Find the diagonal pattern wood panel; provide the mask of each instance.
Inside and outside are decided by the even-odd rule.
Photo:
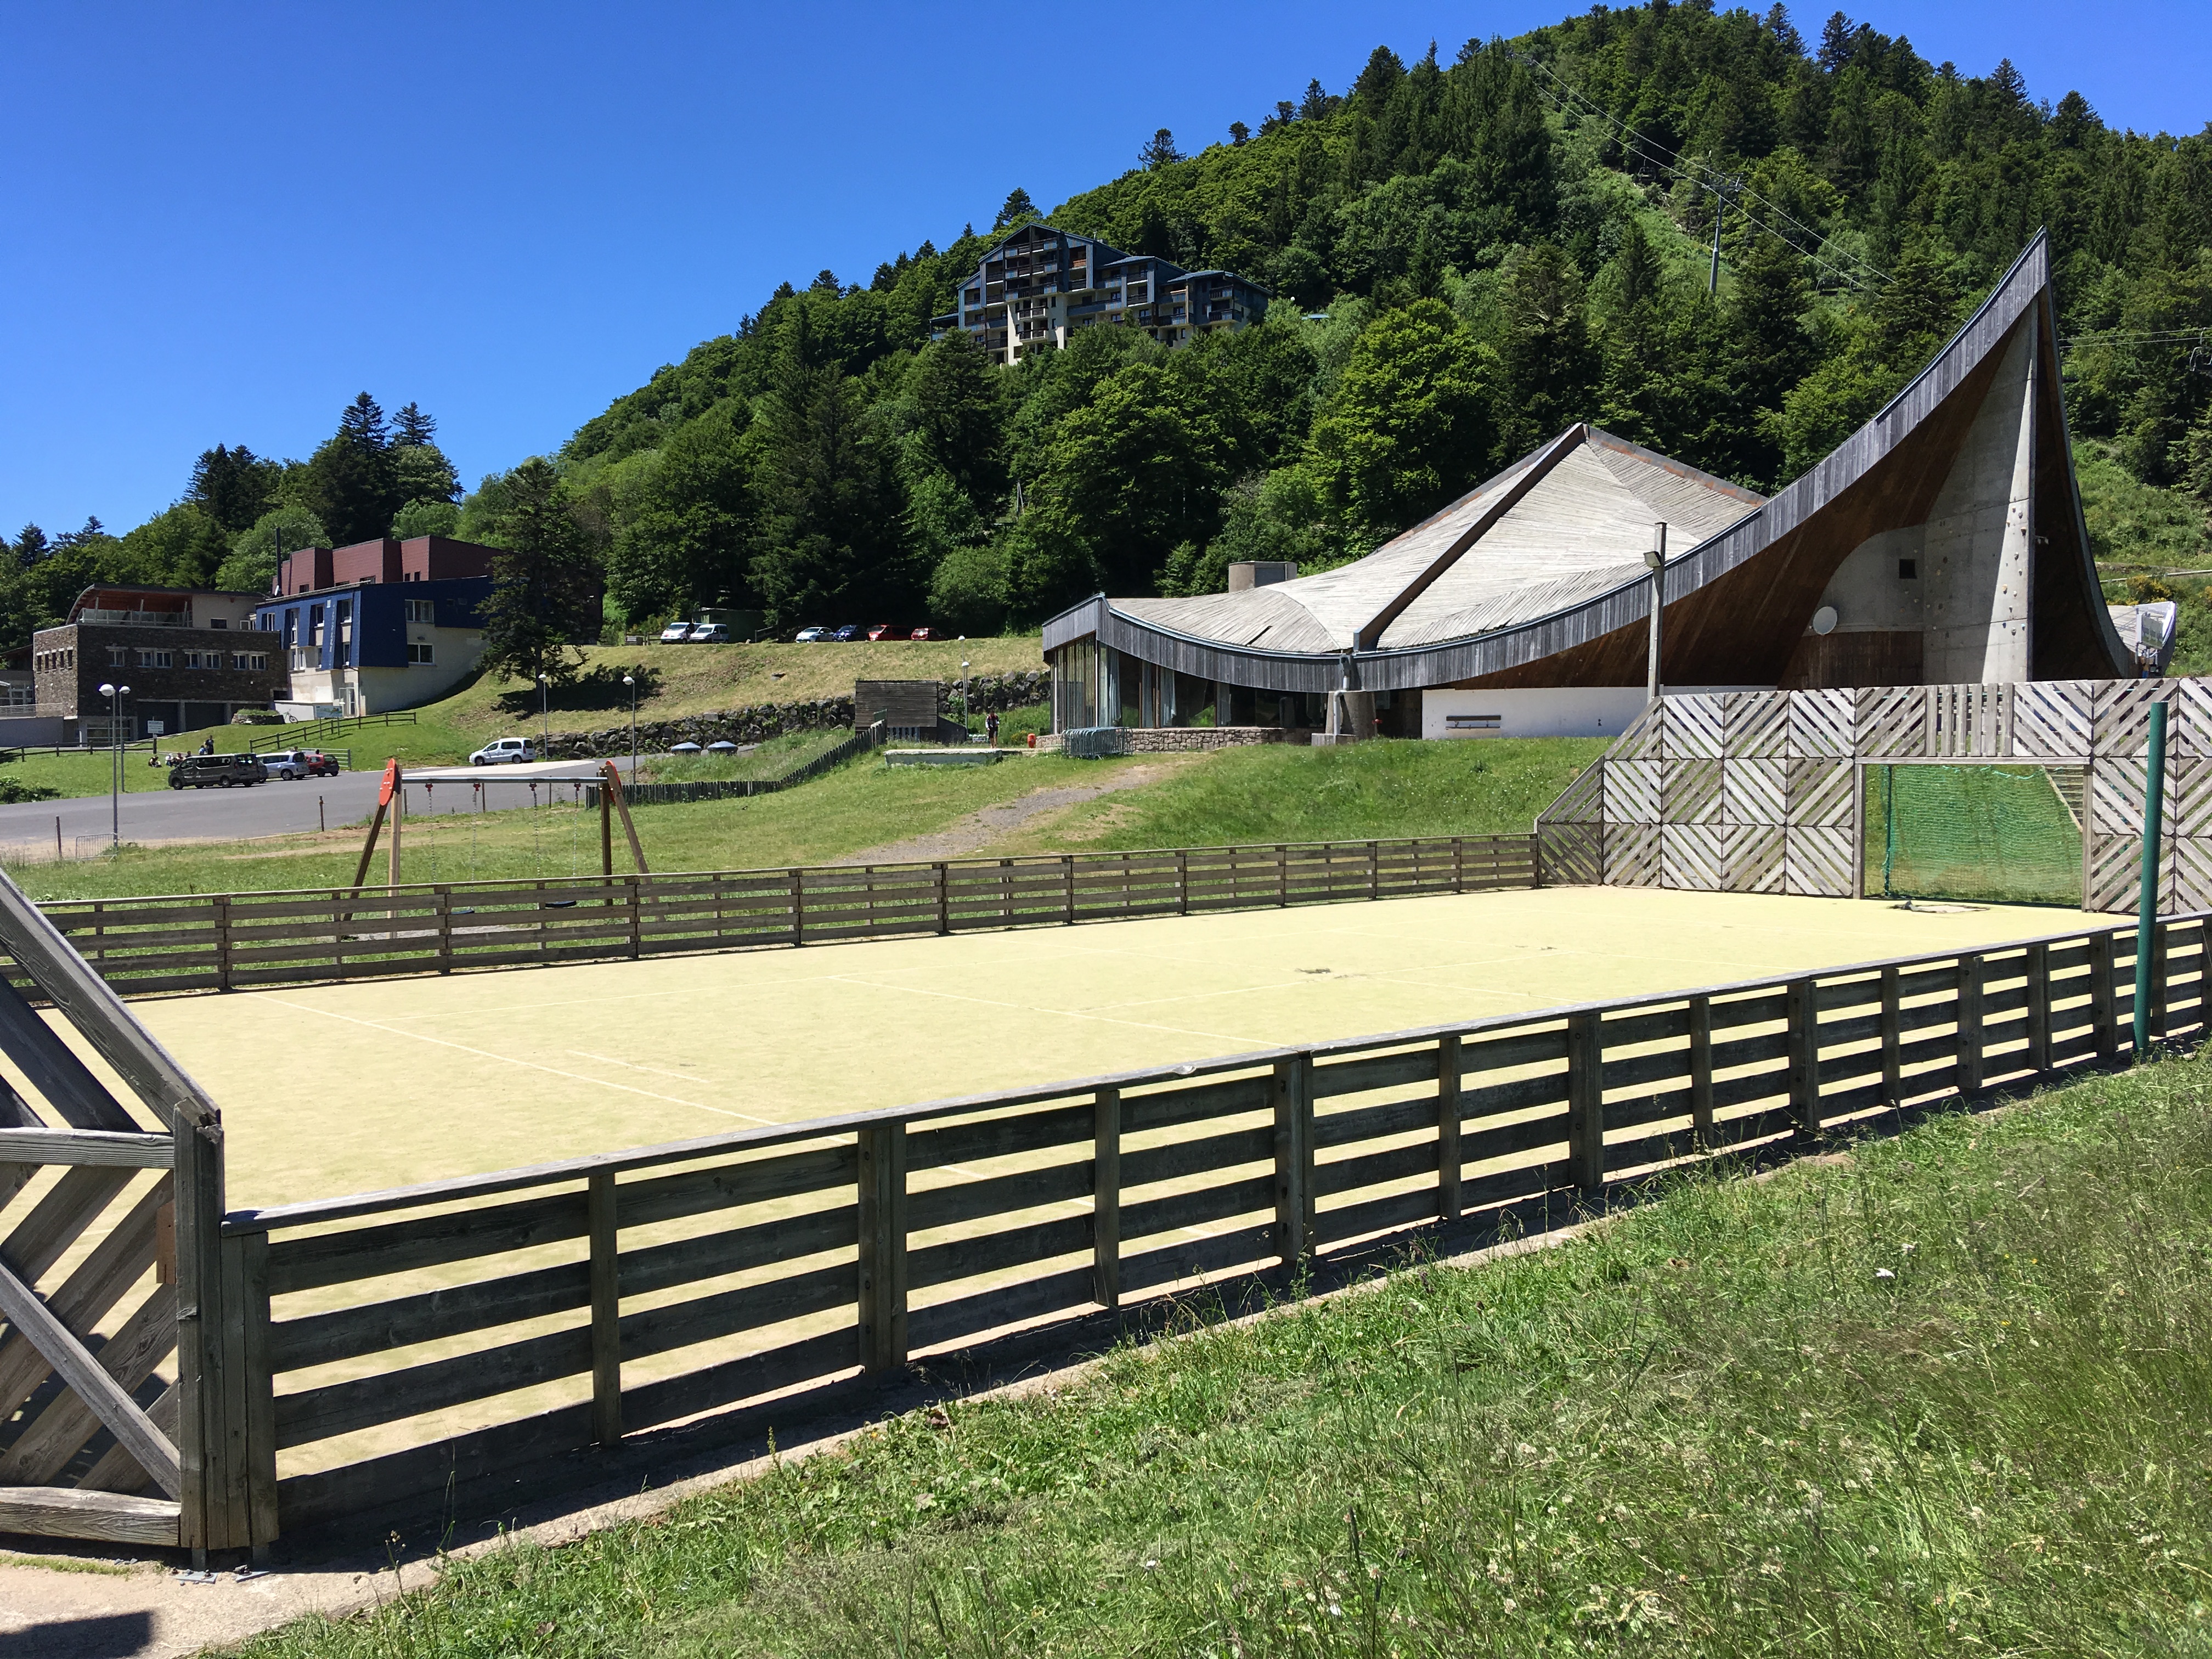
[[[1849,898],[1853,890],[1853,848],[1851,833],[1846,829],[1790,826],[1785,832],[1786,891],[1793,894]]]
[[[1846,829],[1853,823],[1853,785],[1856,769],[1849,760],[1808,758],[1788,761],[1786,823],[1793,826],[1814,826]]]
[[[1665,756],[1668,759],[1720,757],[1724,752],[1725,721],[1728,705],[1735,694],[1721,693],[1668,696],[1663,700]]]
[[[1722,821],[1722,780],[1723,762],[1717,758],[1669,759],[1662,763],[1662,823],[1716,823]]]
[[[1662,886],[1672,889],[1691,890],[1720,890],[1725,884],[1724,848],[1727,832],[1723,826],[1711,823],[1671,823],[1661,827]]]
[[[1847,688],[1797,690],[1789,695],[1788,744],[1787,754],[1790,758],[1848,758],[1854,754],[1856,720],[1855,693]]]
[[[1725,825],[1723,887],[1733,892],[1777,893],[1785,890],[1785,830],[1779,824],[1751,826]]]
[[[1729,696],[1724,718],[1724,747],[1727,757],[1782,758],[1787,755],[1790,692],[1738,692]]]

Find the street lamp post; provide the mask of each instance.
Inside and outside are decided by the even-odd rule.
[[[537,676],[541,690],[541,760],[550,760],[550,677],[541,670]]]
[[[100,694],[109,700],[111,711],[110,729],[112,758],[111,783],[112,850],[119,854],[119,795],[121,791],[122,753],[119,735],[119,704],[122,698],[129,696],[131,690],[127,685],[118,686],[111,683],[103,683],[99,688]]]
[[[1663,602],[1663,572],[1666,558],[1668,526],[1663,520],[1655,525],[1656,547],[1644,554],[1644,562],[1651,573],[1649,622],[1647,692],[1649,700],[1657,702],[1662,692],[1662,622]]]
[[[961,694],[963,728],[966,725],[969,715],[969,689],[968,683],[970,663],[963,659],[961,665],[963,673],[961,687]]]
[[[635,681],[634,676],[625,674],[623,683],[629,690],[629,700],[630,748],[631,767],[629,775],[629,782],[635,786],[638,757]]]

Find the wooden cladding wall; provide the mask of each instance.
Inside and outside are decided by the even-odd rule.
[[[223,1282],[242,1288],[243,1422],[210,1478],[244,1491],[256,1538],[412,1499],[447,1505],[479,1476],[513,1481],[534,1463],[588,1480],[588,1464],[551,1462],[661,1425],[764,1402],[876,1375],[1022,1325],[1049,1324],[1421,1226],[1536,1203],[1538,1225],[1602,1200],[1605,1188],[1727,1151],[1788,1146],[1903,1108],[2038,1080],[2114,1055],[2132,1018],[2134,931],[2124,928],[1213,1060],[740,1133],[415,1188],[231,1215],[222,1226]],[[2170,1040],[2206,1027],[2206,920],[2199,915],[2160,925],[2153,981],[2153,1025]]]
[[[2179,678],[1806,690],[1669,696],[1646,711],[1539,818],[1545,881],[1855,896],[1860,884],[1862,767],[1971,760],[2082,768],[2087,772],[2083,908],[2101,911],[2132,910],[2141,858],[2149,705],[2162,701],[2170,706],[2160,900],[2161,909],[2191,912],[2212,907],[2212,684]]]
[[[205,990],[850,939],[1532,886],[1536,883],[1534,836],[1386,840],[707,873],[404,885],[393,888],[56,902],[42,907],[48,920],[124,994]]]

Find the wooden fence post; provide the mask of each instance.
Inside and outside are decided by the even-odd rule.
[[[1595,1197],[1603,1188],[1605,1170],[1602,1059],[1602,1037],[1599,1013],[1589,1010],[1569,1015],[1567,1036],[1569,1170],[1571,1183],[1589,1196]]]
[[[625,878],[627,890],[629,954],[633,960],[641,957],[642,934],[641,896],[641,877],[631,875]]]
[[[1066,925],[1074,925],[1078,919],[1077,870],[1077,860],[1073,854],[1061,857],[1065,908],[1064,921]]]
[[[2092,1016],[2094,1033],[2093,1053],[2100,1059],[2110,1054],[2119,1042],[2116,990],[2116,953],[2113,931],[2106,927],[2092,935],[2089,945]]]
[[[441,884],[434,888],[437,925],[438,971],[442,974],[451,974],[453,964],[452,891],[450,886]]]
[[[1818,1135],[1824,1126],[1820,1097],[1818,1018],[1815,981],[1808,977],[1791,981],[1786,989],[1788,1076],[1790,1112],[1802,1135]]]
[[[1188,849],[1178,848],[1176,853],[1178,914],[1188,915],[1189,911],[1189,880]]]
[[[1094,1300],[1107,1310],[1118,1308],[1120,1298],[1120,1187],[1121,1091],[1111,1086],[1097,1090],[1094,1100],[1094,1140],[1093,1243]]]
[[[789,902],[791,915],[791,943],[794,947],[804,944],[804,896],[802,872],[793,867],[788,873]]]
[[[906,1364],[908,1333],[906,1136],[904,1123],[895,1121],[859,1131],[859,1319],[860,1362],[866,1373],[880,1378]]]
[[[1881,969],[1879,1016],[1883,1091],[1887,1103],[1894,1109],[1903,1103],[1903,1084],[1901,1066],[1902,1031],[1901,977],[1898,968],[1887,965]]]
[[[2050,1068],[2051,1006],[2048,943],[2036,941],[2026,948],[2023,963],[2027,1007],[2027,1045],[2026,1062],[2032,1073],[2040,1073]]]
[[[1714,1109],[1711,1049],[1711,1010],[1710,996],[1700,995],[1690,999],[1688,1009],[1689,1040],[1689,1064],[1693,1143],[1700,1151],[1711,1147],[1714,1139]]]
[[[1437,1048],[1438,1183],[1438,1218],[1449,1224],[1462,1218],[1462,1039],[1457,1033],[1440,1036]]]
[[[1278,908],[1286,907],[1288,902],[1287,884],[1287,872],[1288,853],[1286,845],[1279,844],[1273,848],[1276,867]]]
[[[1379,897],[1379,842],[1370,840],[1366,844],[1368,872],[1368,898],[1372,901]]]
[[[1958,1012],[1956,1024],[1957,1085],[1960,1096],[1978,1094],[1983,1086],[1984,1006],[1984,963],[1980,952],[1966,952],[1959,957]]]
[[[268,1265],[269,1243],[266,1233],[248,1233],[226,1239],[225,1244],[237,1257],[238,1307],[242,1364],[240,1382],[244,1407],[248,1531],[253,1557],[264,1559],[280,1533],[276,1480],[276,1441],[271,1358],[270,1300]]]
[[[933,864],[936,928],[938,934],[947,934],[950,931],[948,878],[948,866],[941,860]]]
[[[1311,1054],[1302,1053],[1274,1062],[1271,1089],[1274,1127],[1277,1251],[1285,1268],[1293,1268],[1312,1253],[1314,1145]]]
[[[226,993],[232,989],[233,953],[232,922],[229,895],[216,895],[214,899],[216,939],[216,975],[218,989]]]
[[[1454,890],[1455,894],[1463,894],[1465,890],[1465,866],[1463,838],[1453,837],[1451,841],[1453,864]]]
[[[230,1509],[229,1433],[223,1347],[226,1326],[221,1224],[225,1208],[222,1129],[219,1121],[196,1125],[189,1105],[173,1114],[179,1342],[177,1442],[180,1479],[179,1544],[204,1568],[209,1552],[228,1550],[251,1542],[238,1534]]]
[[[613,1171],[594,1171],[587,1180],[586,1205],[592,1394],[592,1415],[593,1442],[604,1448],[612,1448],[622,1437],[618,1223],[617,1185]]]

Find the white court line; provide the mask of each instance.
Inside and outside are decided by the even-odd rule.
[[[538,1070],[557,1077],[684,1106],[770,1127],[771,1121],[664,1094],[498,1054],[442,1038],[401,1030],[380,1023],[272,997],[278,1004],[367,1028],[399,1036],[520,1067]]]

